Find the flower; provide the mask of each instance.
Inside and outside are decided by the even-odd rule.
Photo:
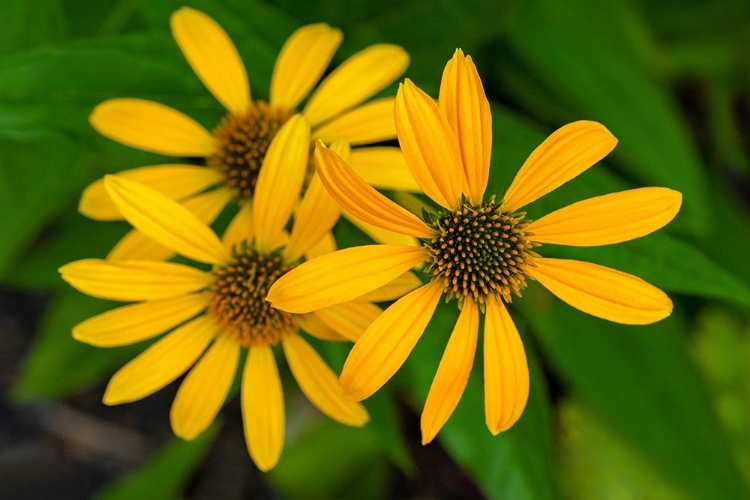
[[[143,183],[184,204],[204,222],[211,223],[228,203],[243,205],[253,197],[259,171],[270,143],[280,128],[296,111],[302,101],[322,76],[342,40],[342,32],[325,24],[306,25],[296,30],[286,42],[277,58],[270,84],[270,99],[252,101],[246,72],[237,50],[223,29],[208,15],[185,6],[172,14],[171,31],[189,64],[206,87],[227,110],[227,114],[211,133],[179,111],[156,102],[130,98],[112,99],[99,104],[90,115],[91,125],[103,135],[128,146],[170,156],[201,159],[203,166],[178,163],[143,167],[119,173],[127,178]],[[351,57],[326,77],[312,94],[301,112],[312,125],[312,137],[329,143],[341,135],[354,145],[364,145],[395,138],[392,96],[361,104],[367,99],[390,84],[405,71],[410,58],[402,48],[388,44],[377,44],[369,47]],[[353,164],[364,175],[381,187],[411,190],[419,189],[411,180],[400,152],[394,147],[357,148],[353,154]],[[173,255],[171,251],[148,240],[137,230],[123,239],[110,253],[109,259],[157,258],[166,260]],[[99,180],[86,189],[78,207],[84,215],[97,220],[120,220],[121,216]],[[368,233],[378,232],[364,227]]]
[[[430,389],[421,420],[423,443],[430,442],[452,414],[466,386],[476,350],[480,313],[484,313],[484,368],[486,424],[493,435],[509,429],[521,415],[529,394],[529,374],[522,342],[505,305],[533,279],[573,307],[597,317],[624,324],[648,324],[670,315],[673,303],[662,291],[632,275],[591,263],[543,257],[536,252],[543,243],[579,246],[597,246],[625,241],[651,233],[669,222],[679,212],[681,194],[666,188],[645,188],[604,195],[570,205],[532,222],[520,209],[580,174],[608,154],[618,142],[604,126],[590,121],[575,122],[558,129],[531,154],[500,201],[484,195],[489,175],[491,136],[490,107],[472,59],[458,50],[444,70],[438,104],[408,80],[398,89],[395,112],[399,141],[412,174],[426,195],[440,207],[420,218],[384,197],[367,184],[339,156],[318,143],[314,156],[321,181],[344,210],[377,226],[421,239],[421,247],[374,245],[342,250],[307,262],[277,281],[267,296],[276,308],[297,313],[349,300],[376,287],[417,264],[425,262],[429,283],[399,299],[374,321],[353,347],[342,371],[341,382],[347,397],[359,402],[377,391],[403,364],[431,318],[441,296],[457,302],[460,313]]]
[[[325,215],[331,198],[318,196],[324,188],[312,185],[300,203],[291,235],[283,231],[299,197],[308,161],[309,125],[297,114],[282,127],[268,150],[268,158],[260,172],[251,210],[245,205],[220,240],[207,225],[181,205],[145,185],[120,176],[105,176],[104,186],[125,219],[149,237],[189,259],[212,265],[210,272],[189,265],[149,260],[114,261],[87,259],[67,264],[60,269],[63,279],[82,292],[104,299],[137,302],[86,320],[73,329],[74,338],[100,347],[135,343],[174,329],[112,376],[103,398],[110,405],[138,400],[166,386],[193,366],[178,391],[169,416],[175,435],[192,440],[210,425],[226,398],[238,369],[241,349],[248,351],[242,374],[241,399],[246,440],[250,456],[261,470],[269,470],[277,463],[284,444],[284,402],[272,345],[281,344],[292,374],[310,401],[328,416],[347,425],[362,426],[370,418],[362,405],[345,400],[336,375],[302,336],[299,329],[324,340],[355,340],[382,311],[368,300],[388,300],[419,284],[415,276],[406,275],[368,298],[297,316],[277,309],[264,299],[272,283],[298,264],[303,254],[319,253],[318,241],[327,237],[335,219]],[[346,143],[337,140],[331,147],[347,157]]]

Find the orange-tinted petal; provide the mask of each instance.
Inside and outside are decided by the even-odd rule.
[[[322,321],[338,334],[355,343],[378,316],[383,313],[379,307],[369,302],[360,300],[356,300],[331,306],[317,310],[312,313],[310,313]]]
[[[421,281],[417,275],[410,271],[400,276],[387,284],[360,297],[358,300],[378,302],[394,300],[400,297],[422,285]]]
[[[357,148],[352,151],[350,166],[366,183],[380,189],[389,189],[399,191],[421,192],[408,167],[400,148],[384,146],[382,147],[375,147]]]

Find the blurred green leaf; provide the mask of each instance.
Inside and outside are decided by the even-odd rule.
[[[52,45],[63,41],[66,37],[68,30],[67,20],[63,10],[63,0],[28,1],[24,0],[5,0],[0,5],[0,18],[6,21],[4,29],[0,31],[0,54],[5,54],[40,45]]]
[[[165,499],[181,498],[181,492],[190,479],[195,470],[207,454],[218,433],[219,426],[215,424],[192,441],[185,441],[175,438],[163,448],[142,467],[122,480],[100,493],[96,498],[100,500],[123,500],[152,498]]]

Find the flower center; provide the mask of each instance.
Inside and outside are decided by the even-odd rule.
[[[532,259],[539,256],[530,249],[540,244],[530,242],[525,230],[531,221],[524,220],[525,213],[510,214],[502,211],[501,206],[492,200],[478,207],[465,202],[457,211],[445,211],[433,216],[430,224],[440,233],[434,239],[423,241],[432,259],[426,269],[435,279],[443,279],[444,293],[462,303],[468,296],[482,306],[490,294],[497,294],[507,302],[511,302],[511,291],[520,296],[520,292],[526,285],[527,268],[534,265]]]
[[[225,182],[237,190],[238,199],[248,199],[253,197],[259,171],[269,146],[276,133],[292,114],[289,110],[272,107],[264,101],[256,101],[244,113],[227,115],[213,131],[217,144],[214,153],[208,160],[208,164],[221,170],[225,176]]]
[[[273,308],[266,298],[269,289],[275,281],[293,268],[283,263],[280,249],[267,255],[259,254],[253,245],[243,243],[233,249],[233,260],[225,266],[214,268],[215,281],[212,288],[213,296],[210,302],[209,309],[227,334],[233,336],[242,346],[274,345],[288,334],[297,330],[297,322],[292,314]]]

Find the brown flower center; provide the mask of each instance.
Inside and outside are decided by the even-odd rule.
[[[252,198],[261,166],[271,142],[281,127],[292,115],[292,111],[272,107],[264,101],[256,101],[244,113],[227,115],[213,131],[217,141],[214,153],[208,160],[208,165],[218,168],[225,176],[225,182],[230,186],[236,188],[239,200]]]

